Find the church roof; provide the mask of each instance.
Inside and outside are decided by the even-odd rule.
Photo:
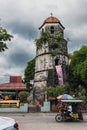
[[[64,28],[59,19],[55,17],[51,16],[47,18],[46,18],[43,23],[39,28],[40,29],[45,25],[43,24],[50,23],[60,23],[60,25]]]
[[[53,16],[49,17],[43,22],[46,23],[57,23],[61,21],[55,17],[51,17]]]

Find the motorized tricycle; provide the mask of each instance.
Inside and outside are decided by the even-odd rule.
[[[62,105],[59,109],[59,111],[57,115],[56,114],[55,119],[57,122],[66,121],[82,121],[83,119],[83,117],[81,109],[81,104],[79,104],[83,101],[81,100],[61,100]],[[72,107],[72,111],[69,111],[68,108],[69,105],[73,106]]]

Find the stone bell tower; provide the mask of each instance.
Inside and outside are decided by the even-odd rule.
[[[48,87],[54,87],[54,86],[59,84],[59,78],[58,74],[56,70],[56,66],[61,66],[63,75],[63,84],[64,82],[64,85],[67,80],[67,71],[68,59],[67,42],[64,38],[64,26],[63,26],[58,18],[51,16],[44,20],[43,24],[39,27],[40,33],[41,33],[40,37],[36,42],[36,54],[35,69],[34,86],[35,94],[35,98],[38,99],[42,100],[44,99],[45,91],[46,91]]]

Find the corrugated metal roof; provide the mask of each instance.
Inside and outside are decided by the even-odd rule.
[[[22,90],[27,89],[25,84],[21,82],[23,81],[22,80],[21,76],[10,76],[10,80],[9,83],[6,83],[0,84],[0,90]]]
[[[25,84],[23,83],[6,83],[4,84],[0,84],[0,90],[20,90],[27,89]]]

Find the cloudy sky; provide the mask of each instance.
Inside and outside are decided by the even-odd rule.
[[[0,26],[7,29],[8,33],[12,34],[14,37],[8,44],[9,49],[2,53],[0,53],[0,83],[3,82],[7,82],[8,79],[10,75],[19,75],[23,77],[24,75],[24,70],[26,67],[28,61],[35,57],[35,46],[34,41],[38,36],[39,38],[39,32],[38,28],[42,25],[43,21],[48,17],[49,17],[51,12],[53,13],[53,16],[57,17],[61,22],[65,28],[65,39],[68,38],[70,39],[70,42],[68,42],[68,52],[70,53],[76,50],[80,49],[81,46],[86,45],[87,45],[87,0],[0,0]]]

